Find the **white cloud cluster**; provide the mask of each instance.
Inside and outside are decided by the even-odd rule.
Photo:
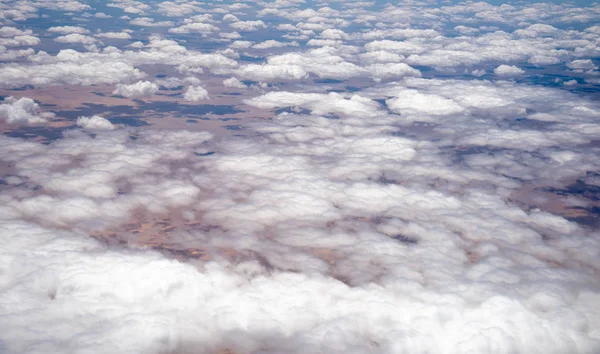
[[[132,39],[131,35],[127,32],[102,32],[104,33],[99,33],[95,35],[97,37],[109,39]]]
[[[74,44],[94,44],[97,40],[93,37],[78,33],[73,33],[65,35],[54,38],[54,41],[61,43]]]
[[[70,121],[61,101],[55,110],[66,119],[51,122],[48,132],[61,132],[60,137],[35,138],[41,127],[12,127],[8,123],[40,123],[52,117],[30,98],[6,98],[0,105],[0,118],[6,133],[0,139],[0,352],[56,353],[60,352],[143,353],[467,353],[600,353],[600,292],[597,287],[600,252],[598,212],[600,105],[595,98],[600,30],[593,25],[599,5],[513,3],[496,6],[485,2],[443,3],[306,2],[302,0],[227,2],[113,0],[107,4],[119,19],[106,28],[88,5],[75,1],[35,0],[0,3],[0,38],[11,44],[36,36],[22,19],[45,16],[51,36],[40,36],[41,49],[58,40],[61,48],[85,44],[87,53],[71,49],[47,52],[1,44],[0,86],[42,101],[56,93],[45,85],[94,85],[77,91],[79,119]],[[133,98],[153,95],[162,87],[170,91],[130,107],[151,125],[116,129],[122,100],[104,95],[116,85],[115,94]],[[86,13],[60,14],[88,27],[63,26],[46,9]],[[218,117],[199,112],[231,105],[241,112]],[[107,46],[96,38],[119,38],[136,40]],[[156,123],[164,108],[180,111]]]
[[[259,20],[255,21],[240,21],[232,22],[228,25],[232,28],[237,31],[244,31],[246,32],[251,31],[255,31],[259,29],[266,28],[267,26],[262,20]]]
[[[10,124],[26,124],[45,123],[47,119],[51,118],[55,115],[50,112],[42,112],[38,104],[30,98],[25,97],[17,99],[11,96],[4,99],[3,103],[0,104],[0,119],[5,121]]]
[[[198,85],[194,86],[189,86],[183,95],[183,99],[187,101],[198,101],[205,100],[209,99],[209,95],[207,90],[202,87]]]
[[[114,130],[115,126],[111,122],[105,118],[100,116],[94,115],[95,116],[88,117],[82,116],[77,119],[77,125],[82,128],[86,130],[96,131],[97,130]]]
[[[230,77],[232,78],[225,79],[223,80],[223,84],[225,87],[238,88],[246,88],[247,86],[238,79],[234,77]]]
[[[516,76],[520,76],[525,73],[524,72],[523,70],[516,66],[512,65],[507,65],[503,64],[494,69],[494,73],[497,75],[502,76],[512,77]]]
[[[158,85],[154,83],[147,81],[139,81],[133,84],[117,84],[116,88],[113,92],[114,95],[119,95],[124,97],[131,98],[148,97],[154,95],[159,89]]]
[[[76,26],[55,26],[48,28],[49,33],[50,32],[64,34],[86,34],[90,31],[82,27]]]

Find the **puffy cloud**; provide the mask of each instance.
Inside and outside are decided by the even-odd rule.
[[[465,35],[469,35],[474,34],[479,32],[479,29],[460,25],[454,27],[454,30],[459,33]]]
[[[95,19],[96,18],[105,19],[111,18],[113,17],[102,12],[98,12],[94,14]]]
[[[30,35],[18,35],[11,38],[0,38],[0,45],[9,47],[10,46],[35,46],[40,44],[40,39],[34,36]]]
[[[154,19],[149,17],[139,17],[134,19],[129,22],[130,24],[139,26],[148,27],[169,27],[173,26],[173,22],[171,21],[154,21]]]
[[[187,101],[198,101],[205,100],[209,99],[209,95],[207,90],[202,87],[197,85],[198,86],[189,86],[186,91],[183,95],[183,99]]]
[[[38,104],[30,98],[24,97],[18,99],[11,96],[5,98],[2,104],[0,104],[0,119],[5,121],[10,124],[28,124],[45,123],[50,118],[54,116],[54,114],[49,112],[42,112]]]
[[[3,26],[1,27],[0,28],[0,37],[14,37],[18,36],[31,35],[33,32],[30,30],[23,30],[15,27],[9,26]]]
[[[73,44],[77,43],[82,44],[92,44],[96,43],[97,40],[92,37],[77,33],[72,33],[67,35],[61,36],[54,38],[54,41],[61,43],[66,43]]]
[[[335,40],[347,40],[349,37],[346,33],[340,30],[336,29],[325,29],[320,35],[321,38]]]
[[[95,35],[97,37],[111,39],[130,39],[132,38],[130,34],[126,32],[105,32],[103,33],[99,33]]]
[[[265,109],[297,106],[307,108],[317,114],[325,114],[330,113],[348,115],[356,114],[362,116],[375,116],[379,114],[379,103],[358,95],[354,95],[347,99],[341,95],[336,93],[325,94],[307,93],[277,92],[269,92],[267,94],[244,101],[247,104]]]
[[[574,60],[568,63],[567,62],[567,67],[574,70],[578,71],[589,70],[595,70],[599,68],[589,59],[580,59],[578,60]]]
[[[158,9],[160,13],[166,16],[175,17],[179,17],[189,15],[193,13],[201,11],[199,7],[193,4],[189,3],[178,3],[170,1],[165,1],[158,4]]]
[[[434,115],[441,115],[454,114],[463,112],[466,109],[451,99],[434,94],[429,94],[421,93],[416,90],[407,89],[400,92],[393,98],[387,101],[387,104],[390,109],[401,114],[411,113],[422,113]]]
[[[249,56],[256,55],[254,34],[208,35],[199,45],[192,36],[155,36],[129,47],[127,42],[85,53],[68,50],[53,54],[0,50],[8,56],[28,55],[27,60],[0,65],[1,87],[56,84],[97,85],[96,94],[117,83],[138,81],[144,77],[137,66],[159,77],[153,83],[169,88],[188,86],[183,99],[208,99],[207,85],[215,83],[215,99],[248,110],[222,120],[244,117],[231,126],[214,119],[191,124],[181,109],[181,121],[102,131],[91,127],[108,126],[100,117],[82,117],[77,123],[85,129],[60,129],[63,137],[42,142],[28,137],[40,127],[24,127],[25,138],[12,138],[20,129],[0,136],[0,243],[0,352],[58,352],[181,353],[197,351],[246,353],[393,352],[463,352],[598,353],[600,304],[596,284],[600,250],[594,189],[598,184],[598,102],[574,90],[541,86],[561,72],[565,76],[551,85],[570,80],[594,84],[597,35],[595,28],[570,23],[592,18],[596,7],[582,8],[574,5],[465,3],[436,6],[422,4],[374,6],[367,2],[344,2],[332,7],[288,0],[234,4],[174,1],[153,4],[132,0],[115,0],[108,5],[155,18],[155,10],[175,16],[189,12],[177,25],[218,24],[208,16],[191,18],[190,13],[236,14],[223,20],[235,22],[257,12],[269,30],[286,21],[287,39],[336,47],[274,49],[257,63],[235,62],[237,51],[202,52],[223,40],[242,39]],[[40,8],[79,8],[79,3],[41,1],[0,5],[0,22],[35,15]],[[505,80],[490,74],[499,63],[523,68],[527,62],[540,67],[522,73],[523,80]],[[241,78],[260,82],[242,93],[218,92],[222,78],[224,87],[242,87]],[[204,132],[180,131],[179,127],[219,129],[219,140]],[[155,103],[133,107],[153,117],[162,113],[147,110]],[[28,34],[6,29],[7,38]],[[224,128],[242,131],[230,138]],[[174,103],[177,93],[160,97]],[[76,110],[105,108],[85,105]]]
[[[135,83],[127,85],[128,84],[118,84],[116,88],[113,92],[114,95],[118,95],[129,98],[148,97],[154,95],[159,89],[158,85],[154,83],[147,81],[139,81]]]
[[[494,73],[499,76],[519,76],[525,73],[524,72],[524,71],[518,67],[513,65],[507,65],[503,64],[494,69]]]
[[[218,27],[211,24],[204,23],[198,22],[190,23],[179,27],[169,29],[169,33],[190,33],[194,32],[207,33],[218,31]]]
[[[261,20],[257,20],[255,21],[243,21],[233,22],[229,24],[230,27],[238,31],[255,31],[262,28],[266,28],[268,26]]]
[[[10,65],[0,68],[0,85],[4,87],[17,87],[28,84],[37,85],[50,85],[67,84],[82,85],[105,84],[113,84],[122,81],[130,81],[141,78],[145,75],[139,71],[139,70],[125,63],[116,62],[96,62],[92,61],[87,63],[69,62],[63,62],[40,65],[28,66],[22,66]]]
[[[223,84],[225,87],[238,88],[246,88],[247,86],[238,79],[234,77],[233,77],[223,80]]]
[[[391,63],[393,64],[385,63],[378,63],[367,66],[366,69],[370,71],[375,78],[383,79],[390,78],[415,77],[420,77],[421,73],[419,70],[415,69],[404,63]]]
[[[49,32],[65,34],[86,34],[90,31],[82,27],[76,26],[55,26],[48,28]]]
[[[82,116],[77,119],[77,125],[81,127],[86,130],[92,130],[90,131],[101,130],[114,130],[115,126],[107,119],[100,116],[95,115],[90,117],[86,117]]]
[[[274,40],[266,40],[266,41],[253,45],[252,48],[258,49],[262,49],[279,48],[289,46],[296,46],[300,45],[296,42],[282,42]]]

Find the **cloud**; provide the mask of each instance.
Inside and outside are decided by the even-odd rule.
[[[209,95],[207,90],[200,86],[189,86],[185,93],[183,95],[183,99],[187,101],[198,101],[205,100],[209,99]]]
[[[119,95],[124,97],[131,98],[148,97],[154,95],[159,89],[158,85],[148,81],[139,81],[135,83],[127,85],[128,84],[117,84],[116,88],[113,92],[114,95]]]
[[[580,59],[578,60],[574,60],[568,63],[567,62],[567,67],[576,71],[591,70],[595,70],[599,68],[589,59]]]
[[[38,104],[34,102],[31,98],[24,97],[18,99],[11,96],[5,98],[2,104],[0,104],[0,119],[5,121],[10,124],[29,124],[46,123],[48,119],[53,117],[55,115],[50,112],[42,112]]]
[[[113,17],[102,12],[98,12],[94,14],[94,17],[97,18],[106,19],[111,18]]]
[[[270,93],[244,101],[246,104],[265,109],[299,106],[310,109],[316,114],[325,114],[330,113],[347,115],[358,114],[364,116],[375,116],[380,113],[378,103],[359,95],[353,95],[348,99],[337,93],[324,94],[310,93],[274,92],[268,92]]]
[[[94,35],[97,37],[111,39],[130,39],[132,38],[130,34],[126,32],[103,32],[105,33],[99,33]]]
[[[158,11],[162,14],[166,16],[173,17],[179,17],[192,14],[193,13],[201,11],[201,9],[193,4],[183,3],[177,3],[169,1],[165,1],[158,4]]]
[[[225,79],[224,78],[223,83],[225,87],[238,88],[247,88],[247,86],[238,79],[234,77],[230,77],[232,78]]]
[[[65,43],[74,44],[76,43],[81,44],[93,44],[97,42],[97,40],[92,37],[77,33],[72,33],[67,35],[61,36],[54,38],[54,41],[61,43]]]
[[[65,34],[86,34],[90,31],[82,27],[76,26],[55,26],[48,28],[49,32]]]
[[[194,33],[192,32],[208,33],[213,32],[218,30],[218,27],[211,24],[204,23],[198,22],[190,23],[179,27],[169,29],[169,33]]]
[[[499,76],[519,76],[524,74],[524,71],[518,67],[513,65],[512,66],[503,64],[494,69],[494,73]]]
[[[228,25],[235,30],[240,31],[255,31],[262,28],[266,28],[268,26],[261,20],[258,20],[254,21],[245,21],[233,22]]]
[[[253,45],[252,48],[258,49],[262,49],[279,48],[289,46],[296,46],[300,45],[296,42],[281,42],[274,40],[266,40],[266,41]]]
[[[366,69],[370,71],[375,78],[382,79],[391,78],[414,77],[420,77],[421,73],[419,70],[415,69],[404,63],[391,63],[393,64],[385,63],[378,63],[367,66]]]
[[[597,213],[599,104],[590,93],[596,80],[598,32],[592,25],[597,5],[509,3],[379,4],[357,1],[332,4],[285,0],[228,4],[222,2],[113,0],[109,10],[144,14],[130,34],[137,42],[119,41],[83,52],[72,49],[47,52],[46,37],[41,51],[0,47],[0,57],[11,62],[0,64],[0,86],[47,103],[40,108],[30,99],[9,98],[0,104],[7,117],[22,105],[23,124],[52,108],[65,119],[49,121],[48,127],[3,125],[0,147],[0,352],[213,353],[442,353],[446,352],[599,353],[600,300],[596,285],[600,250]],[[34,33],[25,19],[41,15],[48,28],[66,20],[89,23],[94,34],[123,30],[89,13],[55,13],[87,6],[71,1],[4,2],[0,7],[0,22],[16,26],[0,31],[5,40]],[[257,32],[201,31],[202,26],[227,27],[240,21],[263,21]],[[122,100],[105,94],[116,88],[134,95],[173,89],[147,102]],[[149,125],[116,127],[96,113],[125,124],[134,118]],[[154,26],[165,21],[165,15],[180,18],[172,24],[188,33],[167,32],[174,26]],[[518,81],[493,73],[522,71]],[[238,113],[217,114],[225,106],[235,107]],[[582,84],[575,87],[562,86],[574,80]]]
[[[154,21],[154,19],[149,17],[139,17],[130,21],[129,23],[133,25],[147,27],[169,27],[173,26],[173,22],[171,21]]]
[[[100,116],[94,115],[96,116],[86,117],[82,116],[77,119],[77,125],[81,127],[86,130],[92,130],[90,131],[101,130],[114,130],[115,126],[107,119]]]
[[[55,56],[50,56],[45,53],[39,53],[33,60],[36,64],[22,65],[13,63],[0,67],[0,84],[4,87],[18,87],[24,85],[55,85],[62,84],[81,85],[104,84],[113,84],[123,81],[134,81],[146,75],[127,63],[119,61],[103,61],[93,57],[91,58],[82,53],[71,50],[62,50]]]
[[[18,35],[11,38],[0,38],[0,46],[35,46],[41,43],[40,39],[34,36],[30,35]]]

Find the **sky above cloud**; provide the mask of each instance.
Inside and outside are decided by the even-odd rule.
[[[469,2],[329,1],[288,0],[235,2],[167,1],[7,0],[0,4],[0,236],[0,350],[7,353],[489,353],[596,353],[600,351],[600,63],[600,4],[580,1]]]

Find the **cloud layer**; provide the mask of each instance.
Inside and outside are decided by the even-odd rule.
[[[287,0],[236,3],[181,1],[148,2],[117,0],[108,3],[31,1],[7,1],[0,9],[0,181],[0,352],[14,353],[491,353],[595,353],[600,351],[600,225],[598,221],[600,170],[598,71],[600,29],[594,23],[600,6],[519,2],[497,6],[488,3],[402,4],[341,1],[332,4]]]

